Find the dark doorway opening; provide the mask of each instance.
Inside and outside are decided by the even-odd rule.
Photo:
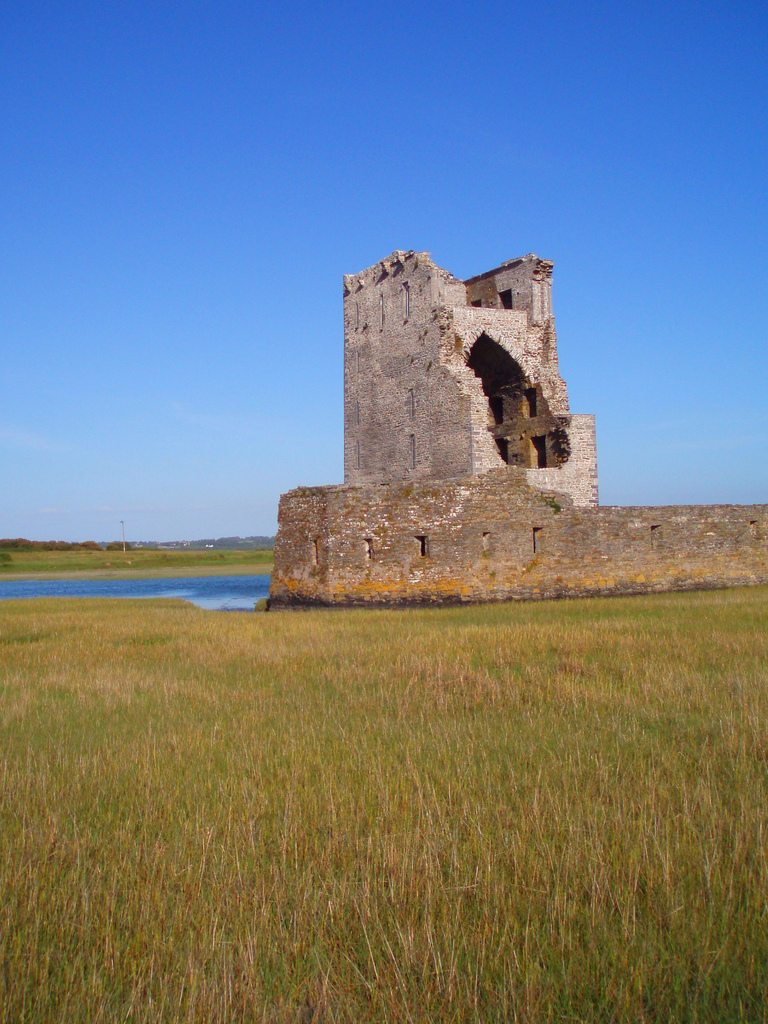
[[[546,435],[532,437],[531,441],[534,451],[534,457],[536,464],[536,468],[547,468]]]
[[[489,401],[489,409],[495,426],[502,426],[518,415],[520,397],[528,383],[521,367],[516,361],[502,346],[485,334],[481,334],[472,347],[467,360],[467,365],[481,381],[483,391]],[[503,463],[510,464],[511,454],[508,438],[495,438],[496,445]]]
[[[481,334],[472,347],[466,363],[481,380],[484,392],[489,399],[495,396],[520,395],[527,385],[526,379],[522,369],[516,361],[502,346],[485,334]]]
[[[527,410],[529,418],[533,418],[537,416],[537,392],[535,387],[526,389],[525,394],[525,398],[527,406]]]
[[[508,309],[514,309],[514,297],[511,288],[503,291],[499,292],[499,297],[502,303],[503,308]]]

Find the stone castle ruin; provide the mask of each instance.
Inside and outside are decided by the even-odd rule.
[[[599,507],[594,416],[570,413],[566,385],[559,373],[551,290],[553,264],[530,253],[463,282],[436,265],[427,253],[397,251],[370,268],[344,278],[344,485],[296,489],[281,497],[270,598],[273,606],[442,603],[682,590],[768,583],[768,506]]]

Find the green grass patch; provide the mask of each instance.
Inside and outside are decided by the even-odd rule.
[[[0,579],[29,574],[52,574],[61,576],[90,574],[113,576],[117,575],[140,576],[144,573],[155,575],[173,575],[179,570],[202,570],[204,574],[255,571],[271,568],[273,555],[271,550],[208,550],[181,550],[135,549],[128,551],[62,551],[18,550],[2,552],[5,557],[0,560]]]
[[[45,601],[0,603],[0,1021],[451,1021],[764,1021],[768,973],[768,591],[755,589],[729,592],[432,610],[233,614],[204,612],[180,602]]]

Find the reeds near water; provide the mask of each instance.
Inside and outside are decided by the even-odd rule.
[[[721,593],[419,611],[234,614],[204,612],[180,603],[86,601],[0,602],[0,1022],[201,1021],[318,1022],[765,1021],[768,984],[768,591],[756,589]]]

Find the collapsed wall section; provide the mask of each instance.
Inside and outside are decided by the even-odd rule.
[[[554,469],[542,468],[529,468],[526,472],[526,479],[531,486],[540,491],[556,491],[568,495],[577,507],[597,507],[599,503],[595,416],[590,414],[574,414],[569,417],[568,433],[570,446],[569,458],[567,463]]]
[[[452,603],[646,593],[768,584],[768,506],[698,506],[577,508],[563,495],[540,493],[526,483],[524,471],[504,469],[454,481],[424,481],[365,487],[301,488],[282,496],[270,596],[274,607],[366,605],[392,606],[425,603]]]
[[[528,482],[540,491],[555,490],[568,495],[578,506],[597,506],[598,496],[595,420],[593,415],[571,415],[566,385],[559,373],[554,320],[550,318],[544,325],[530,323],[527,313],[486,307],[443,308],[438,319],[441,331],[441,363],[466,401],[470,422],[470,472],[475,475],[506,465],[527,469]]]

